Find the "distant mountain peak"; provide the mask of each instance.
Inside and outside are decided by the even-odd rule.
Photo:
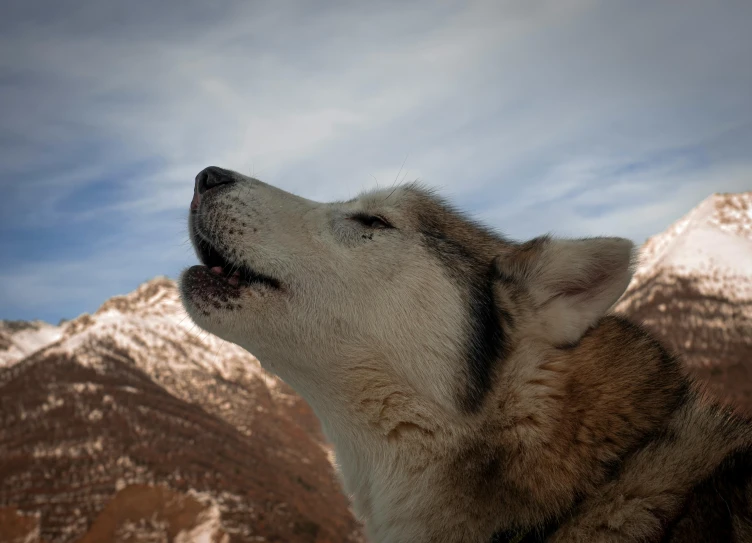
[[[648,239],[642,249],[638,267],[631,283],[615,309],[651,329],[674,353],[680,353],[693,372],[722,398],[727,399],[752,413],[752,191],[736,194],[713,194],[662,233]]]
[[[62,335],[62,328],[45,322],[37,320],[38,321],[0,321],[0,368],[9,365],[58,340]]]
[[[715,193],[706,200],[712,205],[713,211],[709,218],[709,222],[716,225],[719,228],[733,234],[752,239],[752,191],[741,193]]]
[[[105,301],[93,314],[84,313],[72,319],[63,321],[56,326],[39,320],[31,321],[0,320],[0,368],[10,365],[43,348],[79,336],[90,327],[107,322],[114,322],[128,315],[132,317],[165,317],[174,316],[191,326],[181,306],[176,282],[164,276],[158,276],[141,284],[133,291],[127,294],[114,296]]]
[[[123,313],[152,312],[156,309],[160,311],[167,310],[181,310],[175,306],[180,303],[178,294],[177,285],[174,281],[164,276],[158,276],[141,284],[133,291],[127,294],[115,296],[105,301],[95,313],[96,316],[111,311],[117,311]]]
[[[752,191],[735,194],[713,194],[662,233],[649,238],[640,250],[639,264],[631,289],[659,273],[670,273],[704,282],[702,286],[707,291],[727,290],[729,283],[721,280],[721,276],[728,278],[748,278],[734,281],[734,290],[731,294],[738,297],[752,297],[752,282],[749,278],[752,267]]]

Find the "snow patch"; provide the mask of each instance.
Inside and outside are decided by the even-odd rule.
[[[628,292],[636,289],[646,281],[659,275],[690,278],[704,294],[712,295],[717,294],[732,300],[752,300],[752,192],[736,194],[716,194],[708,198],[662,233],[647,240],[640,252],[639,264]]]
[[[0,321],[0,368],[9,366],[62,338],[63,328],[40,321],[36,321],[28,323],[23,323],[24,327],[17,330],[11,322]]]

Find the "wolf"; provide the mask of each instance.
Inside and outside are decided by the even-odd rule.
[[[368,192],[348,201],[316,203],[230,170],[210,166],[196,176],[188,230],[201,264],[183,271],[180,283],[182,303],[198,327],[252,351],[263,367],[292,386],[311,405],[334,449],[340,480],[372,543],[471,542],[677,542],[752,541],[752,427],[746,419],[709,400],[687,375],[678,360],[641,327],[609,312],[630,281],[635,260],[635,245],[623,238],[558,239],[547,235],[523,242],[512,241],[468,218],[425,187],[414,183]]]

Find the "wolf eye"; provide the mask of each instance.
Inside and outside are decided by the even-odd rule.
[[[350,217],[351,219],[356,221],[366,227],[376,229],[387,229],[394,228],[387,220],[382,217],[377,216],[359,213]]]

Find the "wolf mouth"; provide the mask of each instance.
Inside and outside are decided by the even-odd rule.
[[[244,264],[234,262],[225,255],[203,235],[194,229],[193,235],[194,243],[200,262],[207,268],[207,272],[225,280],[230,285],[237,287],[248,287],[262,285],[276,289],[280,289],[280,282],[276,279],[261,273]]]

